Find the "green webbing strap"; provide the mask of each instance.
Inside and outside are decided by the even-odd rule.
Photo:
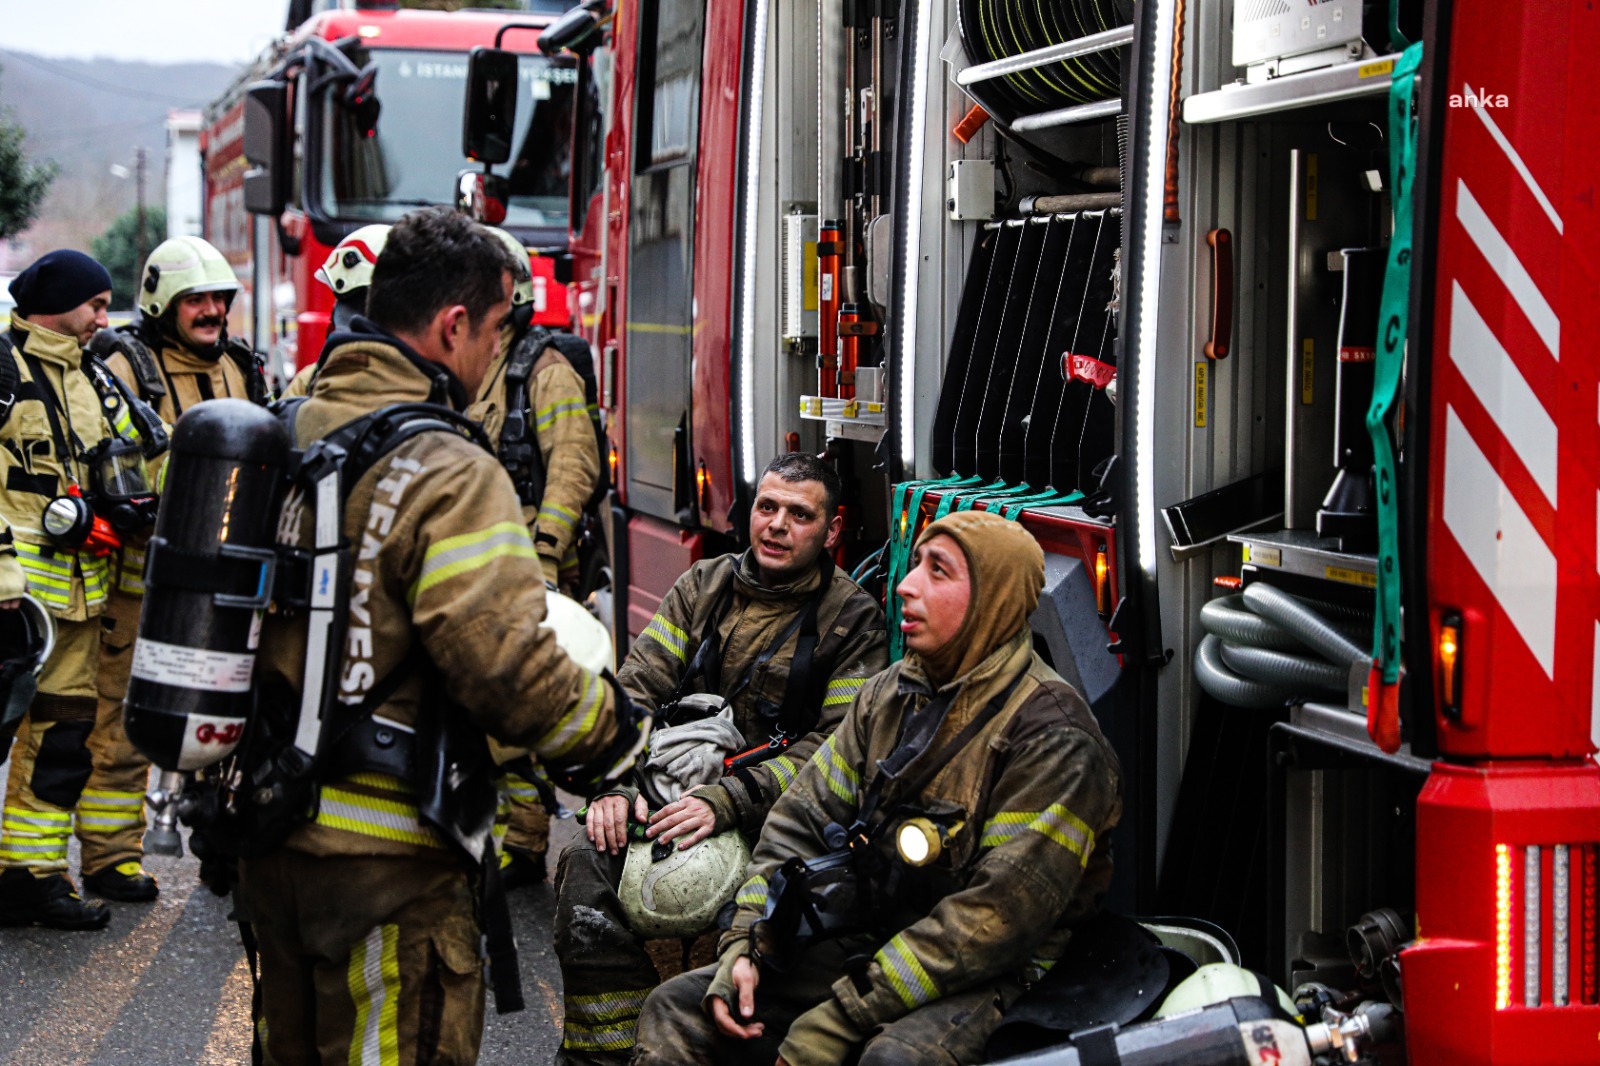
[[[1400,8],[1403,0],[1390,0],[1388,15],[1388,30],[1391,46],[1398,49],[1404,49],[1412,43],[1405,35],[1399,24]]]
[[[1083,499],[1084,495],[1081,491],[1072,491],[1064,493],[1057,493],[1052,490],[1040,498],[1020,500],[1007,505],[1001,512],[1005,518],[1015,521],[1023,510],[1030,507],[1062,506],[1071,504]]]
[[[907,573],[911,549],[917,529],[917,518],[927,492],[932,489],[950,489],[981,484],[981,477],[953,474],[942,479],[903,482],[895,486],[887,555],[886,582],[886,621],[888,629],[891,661],[897,661],[903,655],[903,638],[899,630],[900,604],[894,590]],[[952,494],[945,492],[944,499],[948,500]]]
[[[1400,671],[1401,586],[1395,456],[1388,424],[1401,380],[1408,323],[1413,237],[1412,200],[1415,169],[1416,129],[1413,114],[1414,77],[1421,63],[1422,43],[1408,46],[1395,65],[1390,92],[1390,165],[1394,224],[1380,310],[1373,393],[1365,422],[1374,447],[1378,529],[1378,566],[1373,658],[1375,672],[1386,687],[1398,683]],[[1377,699],[1377,693],[1369,693],[1369,700]]]

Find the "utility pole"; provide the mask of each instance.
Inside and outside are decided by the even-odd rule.
[[[135,270],[142,270],[147,254],[146,239],[145,186],[146,162],[146,149],[140,146],[136,151],[136,245],[137,255]]]

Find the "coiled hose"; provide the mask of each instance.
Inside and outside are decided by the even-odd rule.
[[[1318,695],[1344,696],[1351,662],[1368,658],[1356,640],[1371,630],[1371,615],[1357,608],[1301,599],[1259,582],[1244,592],[1209,602],[1202,608],[1201,621],[1207,632],[1195,654],[1195,672],[1202,689],[1221,702],[1240,707],[1271,708]]]

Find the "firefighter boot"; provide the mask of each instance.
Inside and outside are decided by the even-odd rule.
[[[137,860],[129,860],[83,877],[84,887],[103,899],[121,902],[151,902],[159,896],[159,888],[156,879],[145,872]]]
[[[110,920],[110,910],[103,902],[82,900],[66,875],[58,874],[36,877],[22,868],[7,868],[0,872],[0,926],[33,925],[66,930],[94,930],[104,928]]]
[[[513,846],[507,846],[502,850],[501,867],[501,877],[504,888],[508,891],[522,887],[540,884],[547,881],[547,852],[543,850],[533,851]]]

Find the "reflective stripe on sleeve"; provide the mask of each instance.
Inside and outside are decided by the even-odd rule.
[[[839,798],[852,805],[857,804],[860,784],[860,774],[836,751],[835,737],[830,736],[817,751],[812,760],[823,768],[829,789]]]
[[[572,530],[579,516],[578,512],[559,504],[547,501],[541,504],[536,519],[537,524],[543,528],[559,527],[564,530]]]
[[[748,880],[739,890],[735,897],[735,903],[742,907],[749,907],[757,909],[764,909],[769,899],[770,891],[768,880],[764,876],[756,875]]]
[[[684,631],[673,624],[661,614],[656,614],[643,632],[641,637],[650,637],[667,649],[682,663],[688,662],[686,649],[688,637]]]
[[[587,407],[581,398],[569,398],[554,402],[535,411],[535,432],[544,432],[553,427],[555,423],[565,418],[581,415],[587,415]]]
[[[527,528],[522,523],[506,521],[475,532],[444,539],[430,546],[425,554],[421,571],[408,592],[408,603],[413,604],[420,595],[440,583],[456,576],[474,571],[501,557],[537,559]]]
[[[584,671],[585,681],[583,692],[578,701],[558,723],[542,738],[535,743],[534,748],[542,760],[564,755],[574,747],[594,726],[603,702],[605,683],[600,676]]]
[[[765,764],[771,771],[781,792],[786,791],[799,774],[799,768],[789,756],[779,756],[769,760]]]
[[[1035,831],[1079,857],[1081,864],[1086,865],[1093,848],[1095,835],[1092,829],[1063,805],[1054,804],[1041,812],[1002,812],[986,820],[979,842],[979,847],[994,847],[1006,843],[1025,831]]]
[[[645,1001],[652,989],[609,992],[593,995],[564,995],[565,1015],[565,1030],[562,1046],[571,1050],[588,1051],[624,1051],[634,1046],[637,1020]]]
[[[826,707],[851,703],[865,683],[865,678],[854,677],[829,680],[825,693],[822,706]]]
[[[905,942],[902,934],[897,934],[876,954],[875,959],[908,1010],[915,1009],[939,997],[940,993],[937,985]]]

